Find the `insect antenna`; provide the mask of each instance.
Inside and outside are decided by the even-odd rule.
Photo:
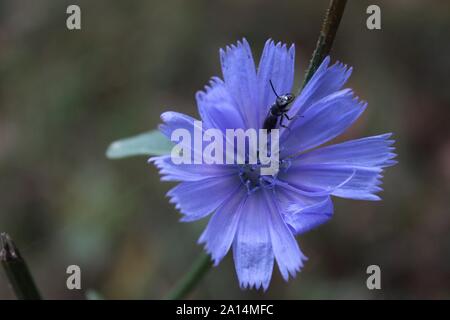
[[[271,80],[269,80],[269,82],[273,91],[275,95],[279,98],[279,96],[276,91]]]

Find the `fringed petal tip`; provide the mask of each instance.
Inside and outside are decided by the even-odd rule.
[[[180,200],[178,196],[176,194],[177,187],[173,188],[166,193],[166,197],[168,198],[168,202],[173,205],[174,205],[175,209],[180,212],[183,216],[181,219],[185,219],[184,221],[188,221],[186,219],[189,219],[189,212],[186,212],[180,204]],[[197,220],[199,219],[193,219],[195,220],[190,220],[192,221]]]
[[[383,165],[383,167],[388,167],[393,166],[397,164],[398,164],[398,160],[387,160]],[[393,157],[396,157],[397,155],[398,154],[393,154]]]
[[[164,112],[160,115],[160,119],[164,122],[168,122],[174,117],[174,113],[176,112],[170,111],[166,111]]]
[[[218,259],[216,256],[215,258],[213,252],[211,249],[208,245],[208,243],[203,234],[202,234],[198,240],[197,239],[197,244],[202,246],[205,252],[209,257],[214,267],[218,266],[218,263],[219,265],[221,259]]]
[[[225,48],[220,48],[219,51],[221,57],[225,56],[226,55],[232,54],[235,50],[239,50],[243,48],[246,50],[250,50],[250,46],[248,42],[245,37],[233,44],[225,46]]]
[[[198,220],[198,218],[197,217],[193,217],[189,215],[182,212],[179,208],[179,206],[175,206],[177,210],[179,210],[182,216],[180,217],[178,221],[182,223],[188,223],[193,222]]]
[[[302,270],[304,266],[304,261],[305,263],[308,259],[300,250],[301,255],[300,260],[296,266],[292,268],[283,270],[279,268],[281,274],[283,279],[287,282],[288,282],[290,278],[295,279],[298,273]]]
[[[278,54],[278,59],[280,59],[280,57],[288,57],[288,61],[294,61],[295,59],[295,46],[293,43],[289,46],[285,43],[279,42],[275,43],[272,39],[270,39],[266,41],[262,55],[262,59],[265,55],[272,53],[272,56],[276,51]],[[281,64],[284,61],[276,61]],[[292,72],[293,74],[293,69]]]
[[[150,157],[147,161],[148,164],[152,164],[154,165],[160,170],[166,169],[167,165],[167,160],[171,160],[170,156],[166,155],[162,155],[164,156],[156,156]]]
[[[157,166],[158,169],[160,169],[159,165],[158,167],[158,158],[161,158],[159,157],[149,157],[151,158],[147,159],[147,163],[149,164],[153,164],[152,163]],[[159,163],[160,165],[160,162]]]
[[[353,67],[349,66],[346,64],[338,60],[329,68],[334,68],[339,69],[340,73],[341,72],[348,78],[351,74],[353,70]]]
[[[214,76],[210,78],[207,85],[204,86],[203,90],[200,90],[196,92],[195,96],[197,100],[201,100],[209,93],[213,90],[214,86],[219,85],[219,84],[222,85],[224,84],[223,80],[216,76]]]
[[[279,49],[280,48],[281,48],[288,51],[291,57],[295,56],[295,44],[293,43],[292,42],[288,50],[287,46],[289,45],[280,41],[276,43],[275,42],[272,38],[269,38],[265,43],[264,50],[273,49],[274,47]]]
[[[164,124],[159,124],[157,127],[157,128],[160,132],[168,137],[170,137],[169,134],[170,134],[170,130],[167,124],[163,123]],[[163,117],[163,115],[161,115],[162,122],[163,121],[165,121]]]
[[[173,204],[174,205],[176,209],[181,209],[178,207],[180,207],[178,203],[178,199],[176,195],[175,196],[173,190],[175,189],[173,188],[166,193],[166,197],[169,199],[169,203]]]
[[[214,250],[208,245],[208,241],[207,240],[203,233],[197,241],[197,245],[198,244],[202,246],[204,250],[210,258],[214,267],[217,267],[222,259],[223,259],[223,255],[222,257],[217,256],[214,254]]]
[[[326,56],[322,62],[320,66],[320,68],[321,66],[323,71],[329,70],[330,71],[339,73],[346,79],[347,79],[351,76],[353,69],[353,67],[346,64],[338,60],[336,60],[336,62],[330,66],[331,58],[330,56]]]
[[[262,289],[264,293],[265,292],[268,290],[270,283],[270,281],[266,283],[262,282],[263,281],[257,282],[239,281],[239,283],[240,289],[245,290],[249,290],[253,289],[258,290]]]
[[[157,157],[152,157],[147,160],[147,163],[155,166],[157,169],[161,177],[160,178],[161,181],[174,181],[178,180],[173,178],[170,171],[165,162],[166,159],[167,161],[168,156],[155,156]]]

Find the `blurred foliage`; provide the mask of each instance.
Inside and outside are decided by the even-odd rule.
[[[69,299],[90,296],[112,298],[159,298],[164,296],[190,265],[202,249],[195,243],[206,221],[190,224],[178,223],[179,215],[164,196],[173,184],[160,182],[156,169],[144,157],[117,161],[106,160],[104,152],[111,141],[156,128],[162,111],[173,110],[197,116],[194,95],[214,75],[220,75],[218,49],[245,36],[250,41],[258,59],[265,40],[269,38],[297,44],[296,87],[300,84],[315,43],[328,0],[314,1],[184,1],[180,0],[148,1],[2,0],[0,7],[0,230],[10,232],[26,258],[44,297]],[[239,290],[230,255],[208,274],[192,297],[199,298],[371,298],[450,298],[450,221],[449,210],[450,178],[449,91],[450,58],[450,2],[392,1],[375,1],[382,9],[382,31],[370,31],[365,28],[366,8],[373,1],[349,1],[331,56],[355,67],[349,85],[370,104],[365,116],[340,140],[393,131],[396,137],[400,164],[386,172],[382,202],[361,202],[337,199],[334,218],[327,224],[299,238],[302,250],[310,259],[298,277],[285,284],[276,270],[268,293]],[[68,4],[80,4],[82,11],[82,31],[67,31],[65,24]],[[366,266],[377,263],[382,268],[382,291],[369,291],[366,287]],[[66,266],[78,264],[82,270],[82,292],[66,290]],[[0,299],[13,297],[0,271]]]
[[[149,156],[167,155],[171,153],[173,143],[157,129],[151,131],[139,134],[112,142],[108,147],[106,152],[106,156],[111,159],[118,159],[135,156],[140,156],[144,155]]]

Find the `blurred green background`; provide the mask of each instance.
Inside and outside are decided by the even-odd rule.
[[[178,223],[180,216],[164,196],[173,184],[160,182],[156,169],[143,157],[113,161],[105,159],[105,150],[111,141],[155,128],[163,111],[174,110],[197,116],[194,95],[214,75],[221,75],[217,49],[246,36],[258,60],[266,38],[297,44],[296,88],[300,83],[315,44],[328,1],[258,1],[254,0],[210,1],[120,1],[2,0],[0,8],[0,230],[9,232],[25,256],[45,298],[64,299],[84,298],[87,289],[95,289],[107,298],[118,299],[136,298],[155,299],[164,297],[202,250],[196,241],[206,221],[188,224]],[[370,105],[364,115],[341,140],[388,132],[395,132],[399,164],[386,171],[382,203],[335,199],[335,217],[327,224],[298,238],[302,250],[310,259],[295,280],[285,283],[276,269],[268,293],[239,290],[231,255],[209,273],[190,298],[273,298],[277,299],[342,298],[384,299],[395,298],[450,298],[450,137],[449,133],[450,99],[449,77],[450,71],[450,2],[446,1],[349,1],[332,52],[332,58],[354,66],[354,72],[348,84]],[[66,9],[69,4],[79,4],[82,11],[82,31],[66,30]],[[382,31],[371,31],[366,28],[366,7],[378,3],[382,12]],[[369,291],[366,287],[366,267],[372,264],[380,265],[382,273],[382,290]],[[72,264],[80,265],[82,272],[82,291],[66,289],[66,267]],[[0,299],[13,299],[4,274],[0,270]]]

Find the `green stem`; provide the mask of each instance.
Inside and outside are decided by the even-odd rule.
[[[304,81],[301,88],[302,89],[307,83],[311,78],[325,57],[329,54],[338,28],[344,11],[347,0],[331,0],[328,9],[326,13],[315,49],[308,68],[306,72]]]
[[[169,294],[166,299],[173,300],[177,300],[185,298],[190,292],[198,283],[203,277],[210,268],[211,268],[212,264],[210,257],[206,254],[202,253],[197,259],[194,263],[189,271],[181,280]]]
[[[40,300],[41,297],[32,277],[26,264],[19,251],[10,237],[7,233],[0,233],[0,260],[10,284],[18,299],[23,300]]]

